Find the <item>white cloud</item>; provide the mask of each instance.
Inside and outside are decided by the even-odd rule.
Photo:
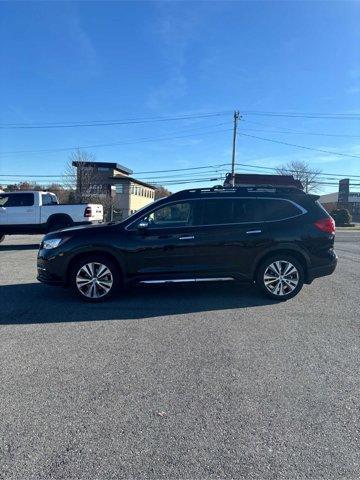
[[[65,20],[66,28],[66,32],[70,39],[73,46],[74,51],[79,54],[82,61],[86,64],[88,68],[94,71],[97,65],[97,54],[95,48],[91,39],[89,35],[86,31],[82,24],[78,14],[74,8],[70,8],[66,16]]]
[[[354,86],[350,87],[346,89],[346,93],[352,95],[352,94],[356,94],[360,93],[360,87],[358,86]]]
[[[162,106],[186,95],[188,90],[188,82],[185,72],[187,55],[190,44],[197,32],[198,18],[192,10],[186,9],[179,10],[177,4],[167,3],[158,4],[159,19],[157,24],[154,29],[154,33],[160,39],[160,50],[162,53],[165,65],[163,72],[164,79],[160,85],[150,93],[146,102],[148,107],[156,109]]]

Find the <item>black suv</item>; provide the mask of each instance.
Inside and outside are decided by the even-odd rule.
[[[256,283],[267,296],[279,300],[286,300],[295,296],[301,289],[304,283],[311,283],[314,278],[331,274],[335,269],[338,260],[334,250],[335,225],[333,220],[317,201],[319,197],[307,194],[296,188],[253,186],[254,187],[194,189],[182,191],[152,203],[120,223],[71,228],[45,235],[38,254],[38,280],[50,284],[69,285],[75,293],[84,300],[95,302],[103,301],[112,295],[122,286],[132,283],[155,283],[227,280],[245,280]]]

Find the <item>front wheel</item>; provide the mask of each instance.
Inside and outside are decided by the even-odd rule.
[[[302,288],[304,283],[304,271],[302,265],[292,256],[278,254],[267,258],[259,266],[256,277],[256,282],[260,289],[269,297],[281,301],[287,300],[297,295]]]
[[[112,297],[119,287],[120,283],[120,273],[116,264],[108,258],[97,255],[91,255],[76,262],[70,274],[70,282],[73,292],[84,301],[95,303],[104,301]]]

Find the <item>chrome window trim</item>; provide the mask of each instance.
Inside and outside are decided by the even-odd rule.
[[[264,223],[273,223],[290,219],[297,218],[309,212],[300,205],[292,200],[286,198],[280,197],[250,197],[239,196],[241,197],[233,196],[223,196],[219,197],[216,197],[216,199],[221,199],[232,200],[236,199],[249,200],[282,200],[288,202],[292,204],[302,212],[296,215],[275,220],[265,220],[249,222],[237,222],[213,224],[195,225],[187,225],[183,227],[156,227],[156,230],[174,228],[191,228],[195,227],[197,228],[213,226],[230,225],[245,225],[257,223],[263,224]],[[214,200],[214,198],[190,198],[192,199],[174,200],[169,202],[162,205],[155,209],[148,212],[147,215],[149,215],[160,208],[167,206],[171,204],[182,203],[193,201],[197,201]],[[133,224],[142,219],[139,217],[125,227],[125,230],[130,231],[136,231],[136,229],[129,229]]]

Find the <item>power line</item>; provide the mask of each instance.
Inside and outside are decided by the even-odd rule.
[[[340,120],[360,120],[360,114],[333,113],[328,114],[322,113],[312,113],[288,112],[276,112],[262,111],[242,110],[242,114],[247,115],[265,116],[274,117],[297,118],[319,119]]]
[[[144,171],[134,172],[134,175],[143,175],[150,174],[180,172],[194,172],[188,175],[194,175],[208,173],[215,173],[226,169],[223,167],[229,167],[228,163],[224,163],[222,164],[208,165],[196,167],[190,167],[175,169],[168,169]],[[75,178],[76,175],[65,174],[61,175],[52,175],[10,174],[0,174],[0,180],[4,181],[2,177],[11,178],[11,181],[18,181],[17,179],[29,178],[32,179],[38,179],[41,181],[50,181],[64,179]],[[268,167],[260,165],[248,164],[240,163],[236,162],[237,170],[249,171],[250,170],[259,170],[276,171],[277,167]],[[356,179],[355,178],[359,179],[360,175],[350,174],[346,173],[340,174],[328,172],[321,172],[319,175],[320,178],[333,177]],[[290,173],[296,173],[296,171],[291,169],[286,169]],[[308,170],[303,173],[313,173]],[[145,178],[159,178],[157,177],[142,177]],[[213,172],[209,170],[213,168]],[[168,178],[169,176],[164,177]]]
[[[353,177],[356,178],[360,178],[360,175],[355,175],[349,174],[343,173],[345,174],[338,174],[321,172],[322,175],[336,176],[342,178],[349,178]],[[239,163],[235,164],[246,167],[248,167],[262,169],[275,171],[278,169],[275,167],[269,167],[257,165],[250,165]],[[295,170],[287,169],[290,173],[296,173],[296,171]],[[304,173],[313,173],[310,171],[304,171]]]
[[[176,180],[172,179],[168,181],[162,181],[161,183],[155,182],[150,182],[155,186],[167,186],[176,185],[187,184],[200,183],[219,181],[223,181],[224,179],[223,177],[215,176],[209,176],[199,179],[180,179]],[[9,180],[5,179],[4,182],[9,182]]]
[[[199,119],[226,115],[230,112],[226,111],[224,112],[217,112],[194,115],[187,115],[171,117],[159,117],[137,118],[124,120],[108,121],[90,121],[82,123],[77,122],[73,123],[68,122],[56,123],[32,123],[12,124],[10,123],[0,124],[0,129],[40,129],[63,128],[93,127],[105,126],[126,125],[162,122]]]
[[[159,173],[176,172],[183,171],[198,170],[212,168],[227,167],[230,165],[227,163],[223,163],[221,164],[209,165],[194,167],[188,167],[176,169],[154,170],[148,171],[134,172],[133,175],[150,174]],[[46,178],[51,177],[51,178],[58,177],[71,177],[74,175],[65,174],[63,175],[26,175],[26,177]],[[24,175],[14,174],[15,175],[7,174],[0,174],[0,177],[12,177],[10,176],[24,177]]]
[[[152,142],[173,140],[193,137],[212,134],[227,132],[232,129],[224,129],[222,130],[216,130],[185,135],[176,136],[168,137],[166,136],[141,138],[136,140],[130,141],[118,142],[106,144],[97,144],[81,146],[73,147],[68,147],[51,149],[12,151],[0,152],[1,159],[5,157],[2,155],[6,155],[23,154],[46,153],[68,151],[75,151],[80,149],[97,148],[109,147],[113,146],[130,145],[135,144]],[[224,123],[216,125],[218,126],[224,125]],[[200,128],[206,128],[205,126]]]
[[[134,172],[134,175],[137,175],[151,173],[156,173],[175,172],[180,171],[197,170],[207,168],[213,168],[224,167],[224,166],[228,167],[230,165],[227,163],[222,163],[224,164],[219,164],[203,166],[193,167],[189,167],[177,169],[158,170],[146,171],[138,172]]]
[[[347,138],[360,138],[360,135],[342,134],[337,134],[322,132],[314,132],[297,130],[285,128],[280,128],[275,126],[271,126],[260,122],[255,122],[242,119],[248,124],[263,126],[272,128],[273,130],[249,129],[245,131],[254,131],[270,133],[291,134],[297,134],[313,136],[324,136],[328,137]]]
[[[356,158],[360,159],[360,156],[347,153],[343,153],[330,151],[321,149],[317,149],[317,148],[294,144],[277,140],[261,137],[243,133],[238,133],[238,135],[242,135],[243,136],[260,140],[270,142],[298,148],[323,153],[339,156],[346,157]]]

